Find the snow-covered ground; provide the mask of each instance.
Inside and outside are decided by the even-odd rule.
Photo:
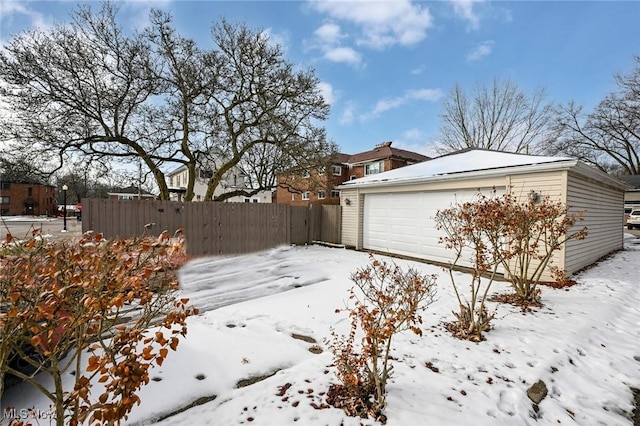
[[[394,339],[394,375],[388,387],[387,425],[514,425],[539,424],[630,425],[633,405],[630,387],[640,388],[640,283],[638,279],[640,241],[627,234],[625,249],[576,276],[578,284],[568,289],[543,288],[544,307],[527,316],[511,305],[490,305],[498,310],[493,329],[480,344],[453,339],[444,329],[441,322],[451,320],[455,304],[451,284],[441,267],[398,259],[393,260],[404,268],[411,266],[427,274],[438,274],[438,298],[423,315],[423,338],[407,332]],[[188,335],[162,365],[152,370],[152,380],[141,392],[142,404],[134,409],[127,423],[138,425],[342,425],[377,424],[373,421],[347,417],[340,409],[320,408],[330,384],[336,381],[330,353],[323,342],[332,326],[342,333],[349,329],[346,314],[336,314],[334,309],[346,306],[351,273],[369,263],[367,253],[316,246],[283,247],[260,253],[235,257],[192,260],[181,272],[182,291],[206,312],[190,319]],[[2,398],[2,407],[47,409],[48,403],[25,383],[9,390]],[[536,421],[526,389],[539,380],[545,381],[550,394],[540,403]],[[159,421],[163,417],[200,399],[216,395],[215,399]],[[324,351],[318,355],[308,351],[315,344],[291,337],[295,334],[313,338]],[[246,387],[236,387],[240,380],[275,373],[270,377]],[[505,283],[496,283],[493,293],[509,291]],[[457,278],[468,279],[463,273]]]

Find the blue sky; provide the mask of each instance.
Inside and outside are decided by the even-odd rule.
[[[338,144],[342,152],[351,154],[367,150],[384,141],[394,141],[394,146],[431,154],[430,144],[438,134],[441,101],[457,82],[469,91],[478,83],[489,83],[494,77],[509,78],[527,93],[543,87],[550,102],[575,101],[590,109],[615,87],[613,74],[631,72],[634,54],[640,54],[640,1],[514,1],[494,2],[478,0],[424,1],[288,1],[244,0],[230,1],[138,0],[121,2],[121,24],[131,28],[141,28],[146,21],[149,7],[158,7],[173,14],[177,28],[183,35],[196,39],[203,47],[211,46],[210,25],[222,17],[232,22],[243,22],[256,29],[262,29],[283,46],[288,60],[301,66],[314,68],[321,81],[325,96],[332,106],[330,118],[325,124],[329,137]],[[68,20],[76,1],[20,1],[0,0],[0,41],[5,42],[18,31]]]

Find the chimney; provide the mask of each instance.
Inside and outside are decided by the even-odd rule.
[[[381,143],[375,146],[375,149],[378,149],[384,147],[390,147],[392,145],[392,141],[387,141],[382,143]]]

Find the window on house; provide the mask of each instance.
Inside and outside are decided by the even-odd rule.
[[[0,198],[0,203],[3,204],[10,204],[10,197],[8,196],[3,196],[1,197]]]
[[[28,197],[32,197],[33,193],[33,189],[34,188],[30,187],[28,189]]]
[[[318,173],[321,177],[322,176],[326,174],[326,168],[323,166],[318,168]]]
[[[326,195],[325,196],[325,191],[323,190],[318,190],[317,195],[318,199],[324,199]]]
[[[291,196],[291,201],[295,201],[295,193],[292,193]]]
[[[303,192],[302,196],[302,200],[309,200],[310,194],[308,191],[304,191],[306,192]]]
[[[253,199],[252,200],[253,203],[258,203],[259,201],[259,199],[255,198]]]
[[[339,197],[340,195],[340,191],[338,190],[331,190],[331,197],[334,198]]]
[[[132,195],[118,195],[118,199],[121,200],[133,200],[135,197]]]
[[[0,182],[0,189],[5,190],[9,190],[10,188],[10,182]]]
[[[342,175],[342,167],[338,165],[333,165],[332,167],[332,171],[333,175],[339,176]]]
[[[365,165],[365,175],[368,175],[380,173],[384,171],[384,165],[383,161],[378,161],[376,162],[370,163]]]
[[[355,175],[351,175],[350,178],[350,180],[352,180],[356,179],[356,176]]]
[[[303,178],[308,178],[310,177],[310,173],[308,171],[304,171],[302,175]]]

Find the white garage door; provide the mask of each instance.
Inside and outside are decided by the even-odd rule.
[[[450,262],[453,258],[451,250],[447,250],[443,244],[438,243],[439,237],[445,234],[437,230],[434,218],[437,211],[451,207],[454,203],[472,200],[478,193],[478,189],[467,189],[469,190],[397,193],[365,194],[364,206],[363,248],[373,250],[403,255],[446,263]],[[483,194],[490,194],[491,189],[482,189]],[[460,266],[471,266],[468,262],[460,262]],[[498,189],[497,194],[502,195],[505,189]]]

